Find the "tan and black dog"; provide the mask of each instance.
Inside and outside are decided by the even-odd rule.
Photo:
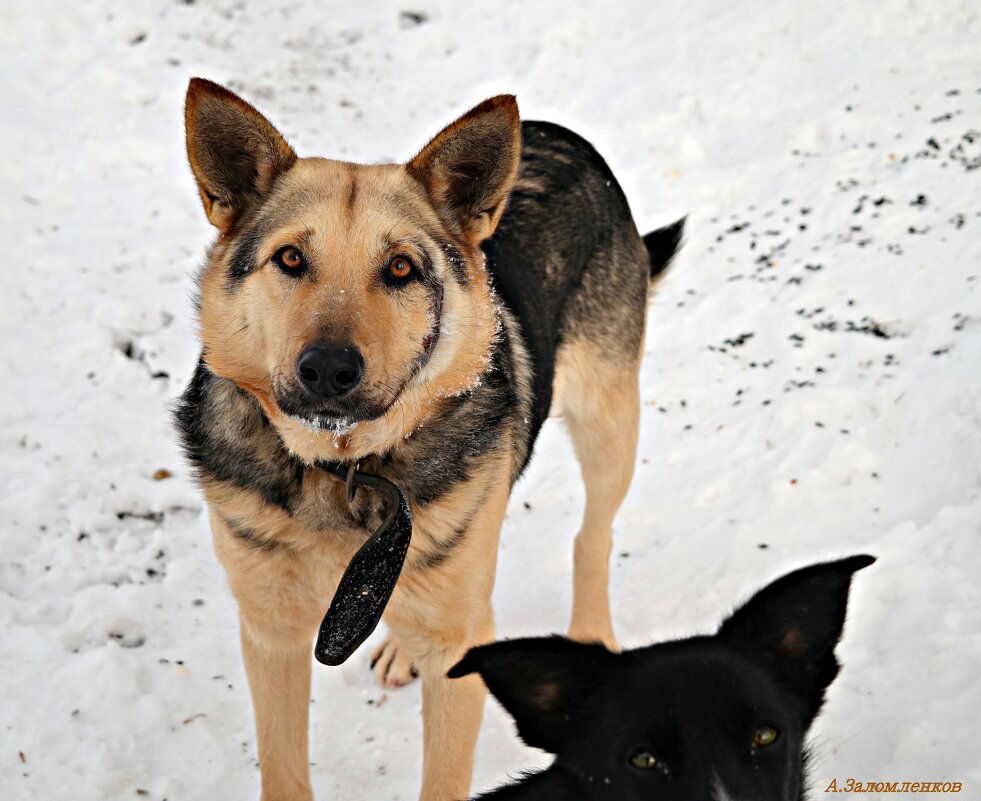
[[[649,289],[679,246],[681,222],[640,238],[618,182],[593,147],[572,132],[545,122],[520,122],[514,97],[500,96],[484,101],[442,131],[407,164],[359,165],[321,158],[300,158],[261,113],[214,82],[193,79],[186,100],[187,152],[208,220],[220,231],[200,275],[198,308],[203,355],[177,413],[179,428],[208,500],[215,549],[238,603],[242,648],[255,711],[265,801],[310,799],[307,740],[312,641],[346,564],[384,514],[378,496],[361,491],[349,505],[343,484],[314,465],[325,460],[350,464],[397,484],[411,508],[414,530],[405,566],[384,616],[391,636],[376,656],[376,673],[388,685],[423,677],[423,800],[446,801],[467,797],[485,690],[477,676],[450,682],[445,674],[472,646],[495,639],[491,607],[499,534],[510,489],[529,460],[536,435],[550,411],[564,416],[583,467],[586,513],[575,543],[572,638],[615,646],[607,594],[612,522],[633,475],[640,409],[638,381]]]

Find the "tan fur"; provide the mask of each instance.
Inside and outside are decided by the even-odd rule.
[[[609,562],[612,545],[612,522],[630,486],[634,469],[639,428],[640,404],[638,384],[640,357],[626,364],[611,360],[607,351],[589,340],[577,339],[564,344],[557,353],[556,396],[554,405],[566,422],[581,466],[586,495],[584,518],[574,546],[573,612],[569,630],[569,637],[584,642],[602,642],[613,651],[617,649],[609,605]]]
[[[211,522],[216,554],[227,572],[229,584],[238,602],[243,656],[253,700],[264,800],[307,801],[312,798],[308,775],[308,716],[311,666],[310,647],[324,610],[324,599],[332,595],[343,568],[335,549],[325,546],[316,549],[310,536],[308,552],[303,558],[285,548],[270,552],[256,548],[233,535],[221,514],[229,510],[211,502]]]
[[[388,688],[396,688],[411,683],[418,676],[418,672],[405,650],[401,648],[394,638],[388,637],[372,652],[371,663],[376,680],[380,686]]]

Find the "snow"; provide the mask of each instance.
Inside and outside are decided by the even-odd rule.
[[[370,161],[407,158],[452,117],[496,91],[515,92],[525,116],[568,124],[594,142],[619,176],[643,231],[689,213],[688,243],[652,304],[642,385],[644,412],[637,474],[616,526],[613,609],[620,637],[628,646],[711,629],[738,602],[782,572],[818,560],[867,551],[880,561],[856,576],[841,656],[844,666],[814,731],[814,797],[833,780],[963,781],[965,799],[981,792],[977,720],[981,711],[981,347],[979,159],[981,155],[981,22],[971,0],[736,4],[710,0],[671,5],[540,2],[261,3],[157,0],[135,3],[10,0],[0,30],[0,181],[5,267],[0,273],[0,521],[0,691],[5,699],[0,752],[0,798],[247,798],[259,795],[255,743],[232,600],[212,551],[201,498],[179,453],[167,413],[197,360],[191,280],[210,236],[183,153],[182,100],[192,74],[223,81],[263,109],[304,153]],[[318,798],[415,799],[420,777],[420,688],[385,691],[375,685],[366,660],[380,633],[341,669],[315,668],[311,755]],[[570,610],[571,539],[583,504],[577,469],[559,423],[548,422],[529,472],[513,493],[501,547],[495,614],[502,637],[562,631]],[[487,788],[546,759],[518,742],[508,716],[489,703],[478,751],[474,788]]]

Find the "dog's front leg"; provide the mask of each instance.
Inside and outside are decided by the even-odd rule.
[[[336,572],[328,567],[328,559],[300,558],[288,544],[269,539],[259,530],[231,525],[221,514],[212,512],[211,518],[216,554],[227,572],[229,584],[238,603],[242,652],[254,708],[263,801],[312,801],[309,774],[308,737],[312,644],[323,610],[323,599],[329,597],[332,580],[336,583]]]
[[[251,620],[242,612],[240,619],[242,652],[254,707],[259,761],[261,769],[262,801],[309,801],[313,798],[309,778],[308,739],[308,714],[310,699],[311,653],[312,631],[308,636],[287,638],[269,636],[267,622]]]
[[[421,801],[461,801],[468,798],[473,769],[474,755],[486,697],[486,690],[481,680],[475,675],[455,680],[446,678],[447,671],[463,657],[470,645],[490,642],[495,638],[489,599],[484,627],[474,631],[472,637],[455,647],[433,652],[420,660],[419,670],[422,676],[424,753]]]
[[[458,801],[469,797],[475,747],[486,696],[485,686],[477,677],[449,680],[446,672],[474,645],[493,641],[494,633],[491,599],[494,584],[499,536],[510,487],[508,466],[502,458],[481,476],[480,486],[461,493],[459,497],[473,499],[477,488],[479,512],[473,516],[462,538],[435,564],[408,564],[390,604],[387,620],[395,636],[410,652],[422,678],[424,753],[421,801]],[[416,514],[417,525],[425,526],[426,511]]]

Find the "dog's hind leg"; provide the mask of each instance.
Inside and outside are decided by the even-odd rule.
[[[583,521],[575,540],[573,606],[569,637],[584,642],[598,641],[615,650],[617,645],[612,625],[609,596],[609,564],[612,545],[612,526],[614,518],[628,490],[634,470],[639,427],[640,403],[638,383],[639,355],[617,354],[590,339],[580,338],[566,342],[559,351],[557,361],[557,409],[566,421],[581,468],[586,497]]]

